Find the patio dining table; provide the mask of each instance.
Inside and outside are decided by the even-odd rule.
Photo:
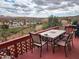
[[[58,37],[63,35],[66,31],[64,30],[59,30],[54,29],[46,31],[38,34],[42,35],[40,36],[46,37],[51,39],[51,41],[57,38]]]

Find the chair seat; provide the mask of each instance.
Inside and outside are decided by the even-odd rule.
[[[67,37],[68,35],[69,34],[65,34],[64,37]]]
[[[68,36],[70,35],[68,34],[64,34],[62,40],[65,41],[66,41]]]
[[[61,39],[63,40],[61,41],[66,41],[67,39],[67,37],[65,37]]]
[[[58,41],[57,44],[63,46],[65,46],[65,41],[61,40],[62,41]]]
[[[42,46],[47,43],[44,41],[42,41],[42,45],[39,43],[33,43],[34,45],[38,46]]]

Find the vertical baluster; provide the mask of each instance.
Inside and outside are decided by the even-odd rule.
[[[31,50],[32,48],[31,43],[31,39],[29,39],[30,47]]]
[[[30,45],[30,49],[33,54],[33,45],[31,37],[29,40]]]
[[[26,49],[26,53],[27,51],[27,41],[25,41]]]
[[[14,45],[15,51],[15,57],[18,57],[18,53],[17,50],[18,52],[17,48],[17,44]]]
[[[23,54],[22,46],[22,42],[20,42],[21,54]]]

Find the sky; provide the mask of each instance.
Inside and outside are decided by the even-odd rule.
[[[0,0],[0,15],[9,16],[15,17],[16,16],[22,16],[25,17],[23,16],[36,17],[47,17],[51,15],[58,16],[72,16],[79,15],[79,0]]]

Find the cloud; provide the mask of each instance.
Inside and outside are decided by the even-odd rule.
[[[62,16],[68,16],[79,15],[79,0],[74,1],[76,0],[0,0],[0,15],[11,16],[30,16],[34,17],[32,16],[37,17],[48,17],[49,15]]]
[[[6,2],[9,2],[12,3],[10,2],[14,3],[16,1],[14,0],[3,0]]]

